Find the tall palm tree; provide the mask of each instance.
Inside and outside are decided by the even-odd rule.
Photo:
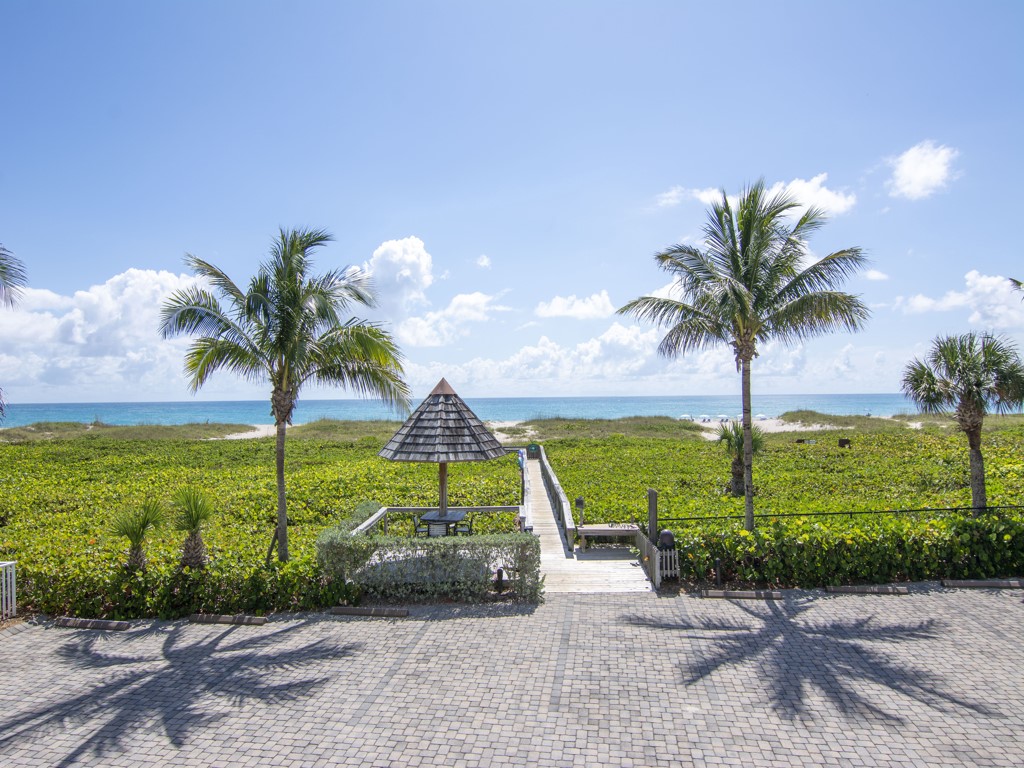
[[[654,256],[659,265],[674,276],[673,297],[641,296],[618,310],[669,328],[658,349],[668,358],[720,344],[731,345],[741,379],[744,458],[745,524],[748,531],[754,527],[753,506],[751,396],[751,360],[758,355],[758,343],[774,339],[789,343],[838,330],[856,331],[868,320],[869,310],[857,297],[837,290],[837,286],[865,265],[866,259],[858,247],[845,248],[813,262],[805,241],[827,221],[823,212],[813,206],[797,217],[798,203],[783,192],[769,197],[763,179],[743,190],[735,210],[723,190],[721,201],[712,204],[704,230],[704,249],[689,245],[674,245]]]
[[[744,446],[742,425],[734,420],[728,423],[720,424],[716,437],[718,442],[722,445],[725,452],[731,459],[731,479],[729,488],[733,496],[739,496],[744,495]],[[760,452],[765,444],[765,437],[763,432],[758,426],[754,425],[751,430],[752,446],[752,455]]]
[[[1014,345],[1002,337],[986,333],[978,335],[972,332],[957,336],[936,337],[924,362],[916,358],[905,368],[901,390],[925,413],[952,413],[955,422],[968,438],[972,505],[975,515],[987,506],[984,464],[981,448],[981,435],[984,418],[989,410],[1002,413],[1020,408],[1024,400],[1024,366]]]
[[[390,334],[379,326],[355,318],[341,319],[348,307],[354,303],[369,307],[375,304],[368,275],[355,267],[312,275],[311,252],[333,239],[325,230],[280,230],[269,256],[243,292],[220,268],[189,254],[185,263],[218,293],[226,306],[205,286],[178,291],[163,305],[160,330],[165,338],[186,334],[197,336],[185,356],[185,367],[193,392],[198,390],[216,370],[226,369],[253,381],[271,383],[271,410],[276,426],[277,526],[278,560],[288,561],[287,517],[284,474],[286,425],[290,424],[301,388],[308,383],[338,386],[408,410],[409,390],[403,379],[402,356]]]
[[[23,289],[27,283],[27,277],[22,263],[8,250],[0,243],[0,303],[8,307],[13,307],[20,298]],[[2,389],[0,389],[0,421],[6,416],[6,405]]]

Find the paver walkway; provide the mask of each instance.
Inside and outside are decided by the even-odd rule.
[[[259,628],[144,621],[122,634],[39,626],[0,632],[0,764],[8,768],[67,766],[368,766],[372,768],[424,766],[755,766],[1024,766],[1024,603],[1021,592],[951,591],[924,584],[905,597],[791,594],[777,604],[636,595],[551,594],[541,606],[415,607],[409,619],[360,619],[320,616],[278,618]]]
[[[568,545],[556,519],[545,489],[539,461],[530,459],[526,464],[529,473],[534,534],[541,539],[541,571],[545,578],[545,593],[586,592],[642,592],[651,590],[651,584],[637,558],[626,548],[591,548],[584,552]]]

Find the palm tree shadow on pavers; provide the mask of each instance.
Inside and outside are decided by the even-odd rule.
[[[157,723],[175,747],[185,746],[192,731],[212,725],[226,714],[203,711],[211,699],[226,699],[233,706],[252,703],[278,704],[303,699],[329,681],[327,676],[296,679],[295,672],[311,664],[347,658],[362,649],[360,644],[339,644],[323,639],[294,648],[275,648],[308,622],[301,622],[278,630],[254,635],[248,627],[211,628],[212,634],[192,638],[202,630],[179,623],[111,638],[106,633],[75,636],[58,649],[58,655],[71,667],[84,670],[109,670],[104,682],[81,694],[7,720],[0,718],[0,752],[19,741],[37,741],[95,719],[103,721],[56,766],[74,765],[90,754],[97,758],[122,752],[127,739],[136,731],[150,731]],[[129,653],[130,647],[151,639],[154,634],[164,635],[160,652]],[[272,682],[282,671],[289,674],[284,682]],[[192,629],[186,640],[185,629]]]
[[[728,619],[668,622],[637,616],[625,617],[631,624],[653,628],[686,632],[694,640],[711,641],[710,649],[705,645],[695,645],[692,658],[682,661],[682,683],[690,687],[734,666],[755,665],[773,710],[783,719],[794,720],[810,717],[807,699],[814,688],[842,715],[849,718],[873,717],[895,724],[905,724],[904,718],[879,706],[857,688],[870,685],[909,697],[940,712],[952,712],[959,708],[987,716],[1002,716],[1000,711],[946,691],[942,677],[931,672],[900,665],[877,646],[887,644],[903,644],[937,638],[944,624],[933,619],[911,624],[881,624],[872,617],[826,621],[803,621],[800,616],[814,604],[811,598],[748,605],[734,601],[730,604],[756,621],[752,624]]]

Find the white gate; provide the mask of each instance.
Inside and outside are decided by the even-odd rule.
[[[15,562],[0,562],[0,620],[4,620],[16,616],[16,587],[15,566]]]

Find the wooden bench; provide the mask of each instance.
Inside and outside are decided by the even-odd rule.
[[[587,537],[633,537],[639,530],[635,524],[595,524],[593,525],[583,525],[577,527],[577,532],[580,538],[580,550],[587,550]]]

